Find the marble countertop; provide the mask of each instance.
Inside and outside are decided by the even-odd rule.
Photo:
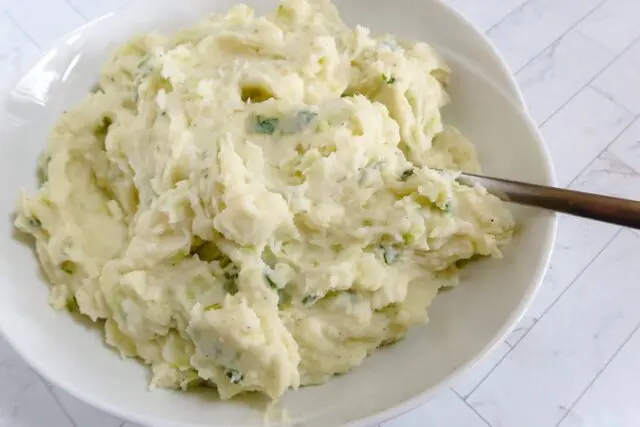
[[[428,404],[396,420],[385,423],[382,427],[634,427],[640,426],[640,263],[640,234],[613,226],[562,216],[555,253],[541,292],[516,330],[484,360]],[[486,31],[514,70],[533,115],[548,142],[561,186],[640,200],[640,0],[446,0]],[[0,0],[0,92],[59,36],[93,18],[123,6],[127,0]],[[42,380],[0,339],[0,427],[135,427],[95,410]]]

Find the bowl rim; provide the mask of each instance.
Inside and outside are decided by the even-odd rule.
[[[558,225],[558,214],[550,214],[547,220],[548,224],[544,238],[545,253],[530,286],[519,304],[491,341],[468,362],[460,366],[439,383],[407,400],[388,409],[379,411],[354,421],[347,422],[343,427],[371,427],[403,415],[427,403],[439,392],[450,385],[462,374],[473,367],[506,338],[511,331],[523,317],[543,283],[544,276],[548,270],[556,238]],[[474,72],[478,73],[517,109],[524,122],[538,142],[546,179],[550,185],[558,185],[549,149],[537,126],[530,115],[522,93],[504,57],[480,28],[466,18],[452,6],[438,0],[428,0],[443,8],[462,25],[470,29],[485,47],[503,73],[501,83],[506,84],[506,90],[476,68]],[[132,422],[144,425],[153,422],[156,427],[179,427],[183,424],[168,423],[123,410],[107,401],[82,392],[63,378],[56,377],[41,359],[34,357],[10,334],[6,334],[3,326],[0,322],[0,334],[15,352],[46,381],[59,387],[73,397],[104,412],[120,418],[126,422]],[[10,89],[4,99],[0,99],[0,106],[7,100],[30,74],[44,65],[71,40],[75,40],[104,21],[117,16],[139,1],[135,0],[120,10],[102,15],[93,19],[60,37],[29,66],[26,71],[9,84]],[[0,118],[6,115],[0,111]]]

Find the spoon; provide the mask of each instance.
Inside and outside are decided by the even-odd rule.
[[[631,200],[595,194],[539,185],[467,173],[461,173],[457,179],[458,183],[468,186],[481,185],[491,194],[504,201],[523,205],[536,207],[608,223],[615,224],[640,230],[640,201]]]

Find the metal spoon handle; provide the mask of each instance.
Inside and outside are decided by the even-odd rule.
[[[460,184],[471,186],[478,184],[486,188],[488,192],[505,201],[542,208],[568,214],[632,228],[640,229],[640,202],[636,201],[588,193],[495,178],[463,173],[457,178]]]

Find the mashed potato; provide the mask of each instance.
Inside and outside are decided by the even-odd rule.
[[[499,257],[515,225],[504,204],[484,190],[457,185],[454,170],[478,170],[474,149],[457,131],[442,125],[440,110],[446,103],[448,70],[428,44],[402,42],[389,36],[374,39],[366,28],[347,29],[329,1],[285,0],[270,17],[256,17],[247,6],[236,6],[225,16],[216,15],[170,37],[154,34],[137,37],[118,49],[103,68],[97,91],[58,120],[40,164],[43,183],[34,195],[23,195],[18,204],[16,227],[35,236],[37,255],[51,283],[51,305],[77,311],[104,325],[107,342],[125,357],[136,357],[152,368],[151,387],[184,388],[203,383],[216,386],[222,399],[256,390],[276,399],[289,388],[322,383],[359,365],[372,352],[403,337],[409,327],[427,322],[427,310],[441,288],[457,285],[457,262],[477,255]]]

